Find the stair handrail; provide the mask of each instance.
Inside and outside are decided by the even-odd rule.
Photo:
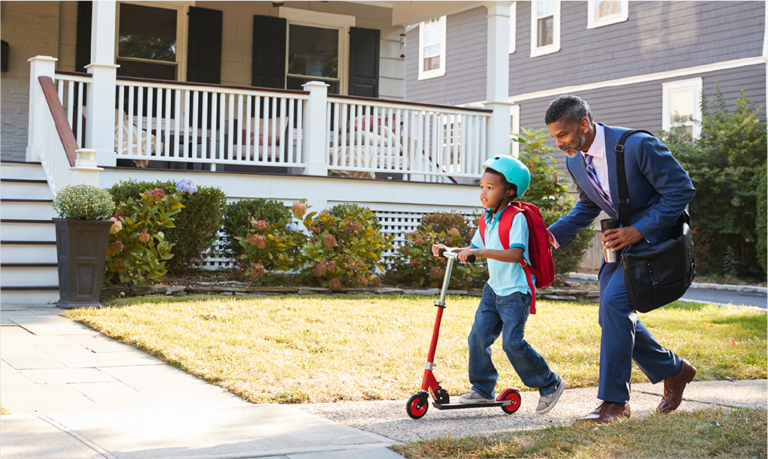
[[[48,76],[39,76],[39,81],[60,140],[66,154],[70,167],[74,167],[77,156],[76,152],[79,148],[72,129],[67,120],[67,116],[61,103],[52,78]]]

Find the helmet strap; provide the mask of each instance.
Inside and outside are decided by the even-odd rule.
[[[507,196],[507,192],[511,189],[511,187],[508,183],[505,188],[504,195],[499,201],[491,213],[492,215],[496,215],[496,214],[499,210],[504,202],[507,201],[511,201],[517,198],[517,194],[515,192],[515,194],[511,196]]]

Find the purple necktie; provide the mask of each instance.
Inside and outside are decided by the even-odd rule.
[[[597,176],[595,168],[592,162],[594,156],[587,154],[583,156],[585,156],[586,167],[586,171],[589,179],[592,184],[596,189],[603,200],[611,209],[614,213],[615,211],[609,197],[601,186]]]

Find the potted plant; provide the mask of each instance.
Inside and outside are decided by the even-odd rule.
[[[56,233],[58,274],[60,297],[57,306],[63,308],[70,308],[94,306],[100,306],[99,300],[103,276],[110,229],[114,222],[108,219],[113,215],[115,206],[110,193],[95,186],[82,184],[65,187],[57,194],[53,203],[55,209],[61,218],[54,218]]]

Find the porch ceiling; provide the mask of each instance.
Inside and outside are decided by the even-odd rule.
[[[444,15],[457,13],[481,6],[483,3],[479,1],[376,1],[372,2],[358,1],[351,1],[351,3],[358,3],[378,6],[392,9],[392,26],[405,26],[417,23]]]

